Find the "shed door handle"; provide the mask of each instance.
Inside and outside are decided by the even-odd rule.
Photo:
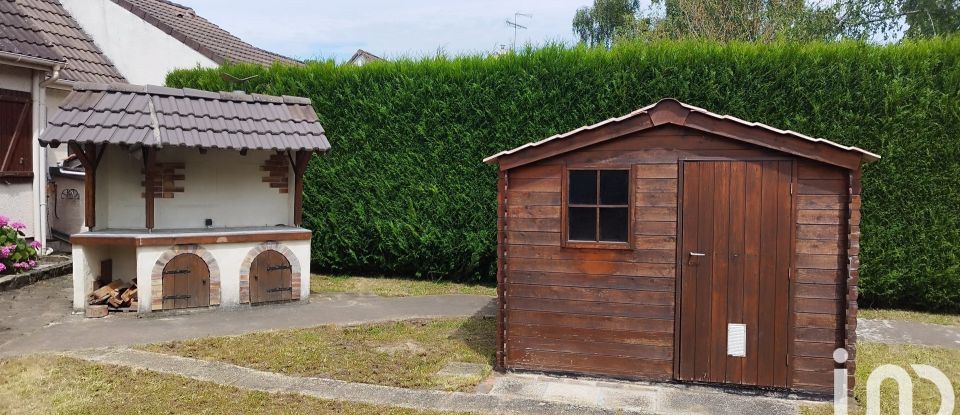
[[[690,252],[689,255],[695,257],[703,257],[707,254],[703,253],[695,252]]]

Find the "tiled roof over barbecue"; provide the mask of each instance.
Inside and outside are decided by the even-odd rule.
[[[138,144],[156,147],[179,146],[240,149],[310,150],[327,151],[330,146],[309,99],[305,98],[224,92],[219,93],[196,90],[122,84],[79,84],[66,98],[39,139],[43,145],[72,142],[85,143]]]
[[[213,23],[196,14],[193,9],[167,0],[112,0],[112,1],[184,43],[217,63],[231,62],[270,65],[277,61],[288,64],[302,64],[299,61],[252,46]]]
[[[125,82],[124,78],[114,66],[57,0],[0,0],[3,14],[8,16],[0,19],[0,37],[9,38],[17,37],[26,42],[32,42],[36,46],[38,39],[42,39],[42,44],[46,46],[47,52],[32,51],[24,55],[62,61],[67,61],[61,72],[62,79],[70,81],[87,82]],[[41,53],[48,53],[48,56],[37,56]]]
[[[0,0],[0,52],[4,52],[53,61],[63,62],[64,58],[53,49],[53,45],[40,35],[36,29],[27,22],[26,18],[19,8],[14,0]]]

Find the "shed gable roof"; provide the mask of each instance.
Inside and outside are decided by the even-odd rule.
[[[122,84],[79,84],[67,97],[40,137],[41,144],[54,146],[71,141],[79,143],[140,144],[153,147],[178,146],[213,148],[282,150],[287,149],[325,151],[331,147],[309,99],[305,98],[222,92],[218,93],[196,90]]]
[[[731,116],[718,114],[668,98],[620,117],[612,118],[499,153],[484,159],[485,163],[498,163],[502,171],[572,151],[622,136],[666,124],[678,125],[819,161],[851,169],[857,169],[861,161],[879,161],[880,156],[857,147],[845,146],[825,139],[812,137],[788,130],[783,130],[763,124],[747,121]]]
[[[111,0],[116,4],[126,9],[150,24],[167,33],[208,58],[220,64],[229,62],[240,63],[250,63],[269,66],[275,62],[298,65],[303,62],[258,48],[244,41],[195,13],[193,9],[167,0]]]

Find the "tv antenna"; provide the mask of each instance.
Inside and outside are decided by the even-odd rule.
[[[244,77],[239,77],[226,72],[221,72],[220,77],[229,84],[233,85],[238,84],[245,89],[247,82],[260,76],[258,75],[252,75]]]
[[[514,18],[512,21],[507,18],[506,23],[507,25],[514,28],[514,34],[512,48],[516,51],[516,45],[518,29],[528,29],[527,27],[518,23],[518,17],[524,17],[532,19],[534,17],[530,14],[528,14],[517,12],[514,13]]]

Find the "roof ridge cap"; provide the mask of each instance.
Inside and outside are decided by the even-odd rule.
[[[156,142],[156,147],[162,147],[162,143],[160,130],[159,121],[153,100],[153,95],[148,95],[147,98],[148,106],[150,114],[151,126],[154,138]]]

